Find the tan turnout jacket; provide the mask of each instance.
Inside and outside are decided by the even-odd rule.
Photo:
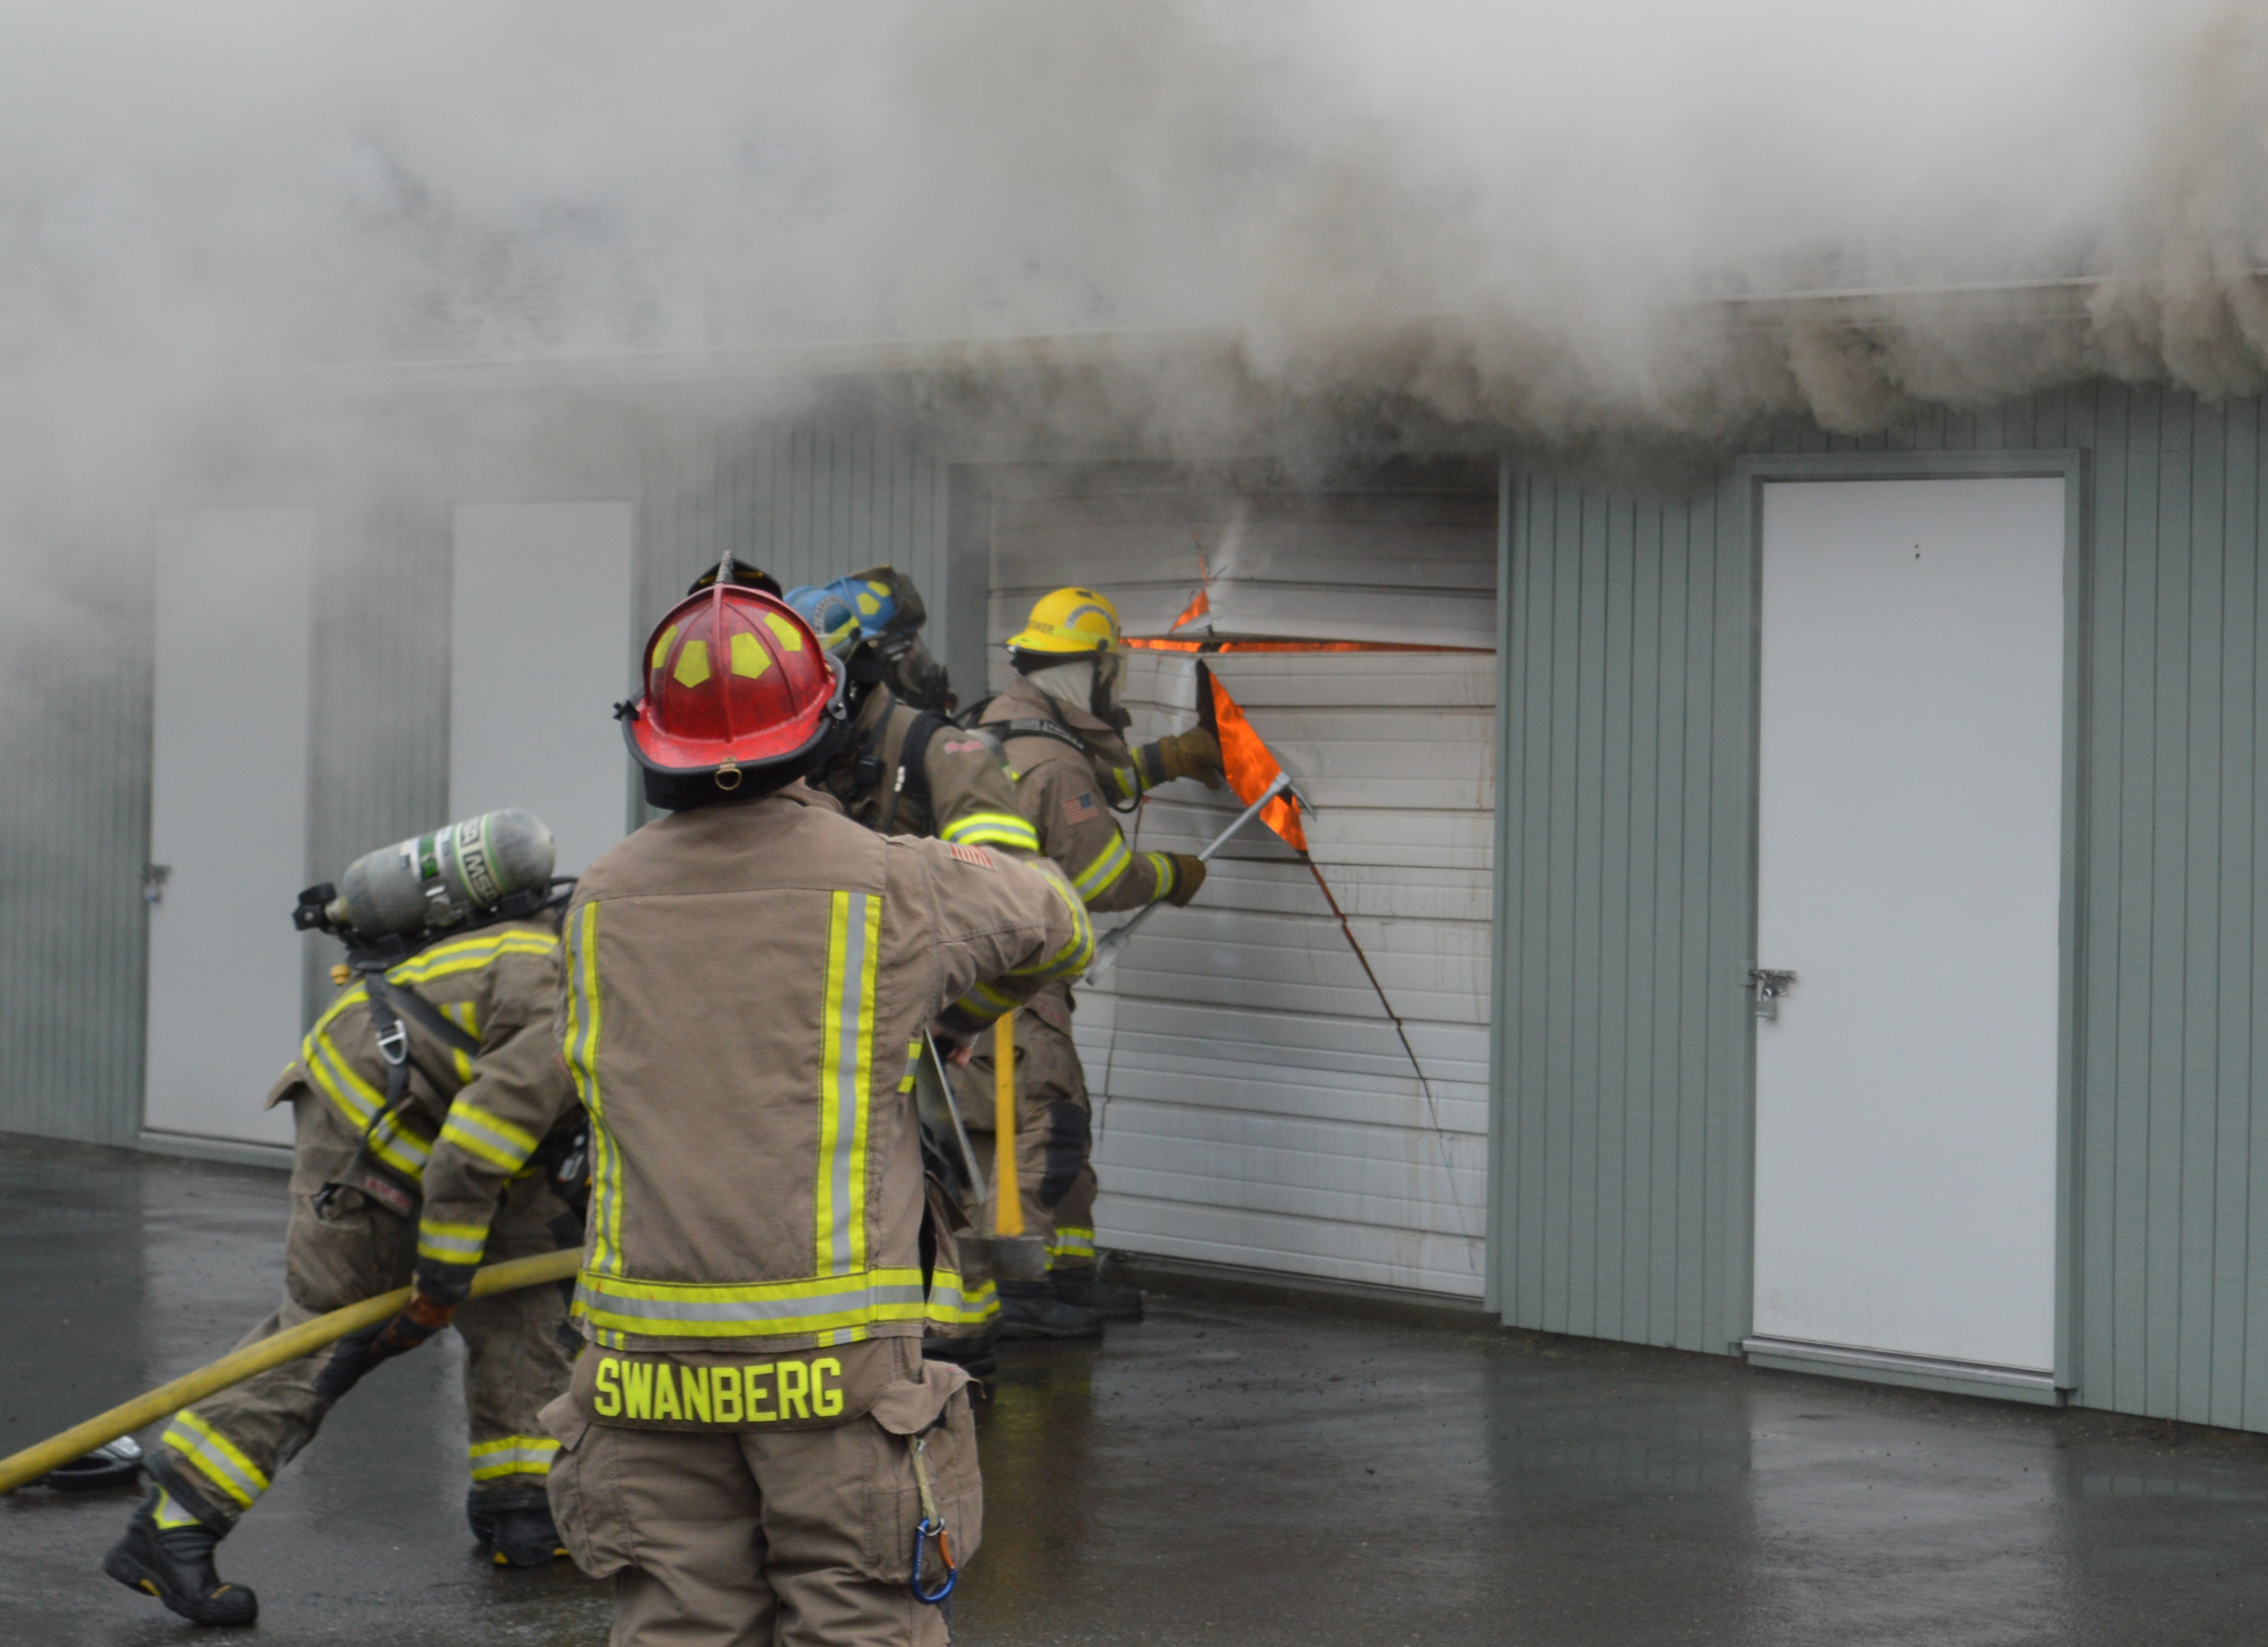
[[[899,1090],[912,1045],[933,1016],[970,1033],[1052,979],[1077,974],[1092,957],[1092,934],[1080,904],[1057,871],[964,844],[873,835],[802,784],[755,802],[684,812],[649,824],[600,857],[581,879],[566,920],[567,966],[556,1032],[593,1126],[594,1180],[585,1264],[572,1309],[584,1331],[602,1350],[777,1355],[921,1334],[924,1302],[918,1237],[924,1195],[914,1100]]]
[[[1109,801],[1138,799],[1145,787],[1138,760],[1115,729],[1086,711],[1055,700],[1027,679],[1020,679],[989,703],[978,724],[988,727],[1012,721],[1050,721],[1079,738],[1084,752],[1045,735],[1009,736],[1005,750],[1015,776],[1016,808],[1037,833],[1040,851],[1059,866],[1089,908],[1104,913],[1138,908],[1170,895],[1175,888],[1175,871],[1168,854],[1131,851],[1109,807]]]
[[[378,1182],[350,1184],[365,1197],[418,1220],[417,1270],[421,1286],[438,1298],[461,1298],[483,1255],[492,1219],[508,1180],[523,1172],[545,1136],[572,1110],[574,1099],[550,1030],[560,983],[560,939],[548,918],[501,923],[436,944],[387,971],[388,982],[419,996],[480,1044],[472,1055],[451,1048],[406,1014],[399,1018],[409,1036],[405,1101],[385,1114],[388,1074],[371,1018],[366,983],[358,980],[341,991],[304,1040],[301,1055],[270,1094],[271,1105],[305,1085],[334,1110],[382,1172]]]
[[[920,748],[909,747],[909,740],[924,718],[922,712],[898,702],[886,687],[876,687],[863,706],[849,746],[814,784],[838,801],[856,821],[889,834],[937,836],[949,842],[1037,853],[1038,839],[1020,812],[1014,783],[991,745],[937,717],[929,717]]]

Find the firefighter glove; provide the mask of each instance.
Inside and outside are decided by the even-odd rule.
[[[1218,742],[1211,733],[1200,727],[1159,739],[1142,749],[1142,763],[1146,782],[1152,785],[1184,777],[1197,777],[1210,789],[1219,789],[1224,778],[1223,756]]]
[[[341,1339],[316,1380],[317,1393],[328,1401],[335,1401],[352,1388],[368,1371],[384,1361],[417,1348],[450,1323],[455,1305],[440,1302],[416,1291],[401,1312],[383,1325]]]
[[[1203,885],[1207,874],[1207,866],[1204,860],[1190,855],[1171,854],[1170,858],[1174,867],[1174,885],[1167,895],[1167,901],[1177,907],[1184,907],[1190,902]]]

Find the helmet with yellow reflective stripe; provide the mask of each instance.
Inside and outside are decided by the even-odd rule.
[[[1005,643],[1011,653],[1038,654],[1063,659],[1123,651],[1120,621],[1114,604],[1104,595],[1085,587],[1063,587],[1037,600],[1023,629]]]
[[[829,758],[848,727],[844,672],[826,653],[808,624],[781,599],[721,578],[673,607],[650,637],[644,654],[644,689],[637,702],[617,706],[630,749],[645,772],[647,798],[655,805],[677,810],[714,800],[754,798],[781,787]]]

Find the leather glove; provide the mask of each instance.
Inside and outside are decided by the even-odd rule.
[[[1201,859],[1191,855],[1170,854],[1174,871],[1174,886],[1166,900],[1175,907],[1184,907],[1190,902],[1203,885],[1207,874],[1207,864]]]
[[[1219,789],[1225,777],[1222,753],[1214,736],[1200,726],[1156,740],[1144,749],[1145,775],[1153,784],[1185,777],[1197,777],[1210,789]]]
[[[384,1361],[415,1349],[448,1325],[456,1305],[438,1301],[421,1292],[414,1293],[408,1305],[390,1321],[341,1339],[316,1380],[317,1393],[328,1401],[335,1401],[355,1386],[368,1371]]]

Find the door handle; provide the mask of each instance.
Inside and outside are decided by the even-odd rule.
[[[1779,1002],[1788,995],[1797,980],[1797,974],[1792,970],[1752,968],[1748,974],[1750,987],[1754,993],[1753,1011],[1756,1018],[1765,1020],[1777,1020]]]

